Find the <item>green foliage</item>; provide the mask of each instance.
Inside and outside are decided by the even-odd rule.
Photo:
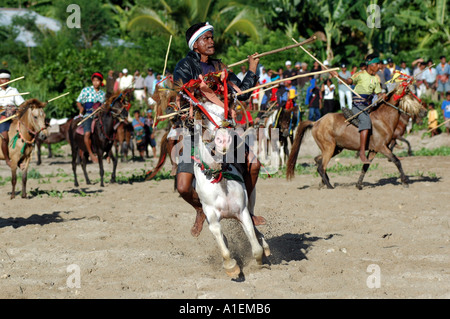
[[[130,70],[151,68],[162,74],[170,33],[173,37],[166,69],[172,73],[176,64],[188,51],[184,33],[191,24],[207,20],[215,27],[216,56],[228,64],[245,59],[250,54],[257,52],[261,53],[293,44],[292,37],[298,41],[308,38],[317,31],[324,32],[328,38],[326,42],[317,41],[305,47],[322,61],[331,57],[334,65],[344,62],[358,66],[367,53],[372,50],[381,54],[382,58],[389,57],[410,62],[419,57],[436,59],[441,55],[450,56],[450,34],[449,19],[450,7],[447,0],[418,0],[376,1],[358,0],[351,2],[340,0],[230,0],[170,0],[100,1],[80,0],[74,1],[81,7],[81,28],[67,28],[66,21],[71,13],[67,11],[67,5],[75,2],[71,0],[53,1],[3,0],[1,6],[14,8],[19,4],[42,15],[59,20],[63,29],[54,34],[36,26],[33,17],[29,16],[14,19],[14,26],[20,26],[34,33],[38,47],[28,48],[23,44],[15,41],[19,31],[12,26],[0,26],[0,51],[2,67],[10,68],[14,78],[25,74],[25,79],[16,83],[17,89],[31,93],[28,97],[36,97],[43,101],[70,91],[68,96],[49,104],[46,110],[47,116],[59,118],[76,115],[75,100],[82,88],[90,84],[90,75],[97,70],[106,76],[109,69],[119,71],[125,67]],[[311,67],[313,60],[300,49],[293,49],[261,58],[261,64],[268,68],[276,69],[283,67],[286,60],[307,62]],[[381,28],[369,28],[366,23],[370,13],[367,9],[369,4],[379,4],[381,11]],[[119,38],[124,42],[118,43]]]

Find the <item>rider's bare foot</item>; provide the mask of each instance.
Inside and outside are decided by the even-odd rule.
[[[368,160],[366,156],[362,155],[360,155],[360,158],[363,164],[370,164],[371,162],[372,161]],[[364,154],[363,152],[362,154]]]
[[[5,161],[8,166],[11,167],[11,161],[8,159],[5,160]]]
[[[205,222],[206,216],[201,209],[200,211],[197,211],[196,219],[194,224],[191,229],[191,235],[194,237],[198,237],[202,231],[204,220]]]
[[[255,226],[264,225],[266,224],[266,221],[264,217],[260,216],[256,216],[252,215],[252,219]]]

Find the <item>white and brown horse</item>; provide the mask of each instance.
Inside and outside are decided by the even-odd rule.
[[[198,132],[201,132],[203,138],[196,139],[194,146],[194,159],[197,163],[194,165],[195,189],[198,195],[208,222],[210,230],[218,243],[223,260],[223,265],[228,275],[234,278],[239,276],[241,271],[236,261],[232,258],[220,223],[221,219],[235,219],[240,222],[252,248],[252,254],[258,265],[262,265],[262,257],[270,255],[270,249],[263,236],[254,226],[251,215],[254,209],[256,196],[256,189],[248,197],[243,175],[233,164],[217,161],[218,157],[222,159],[239,146],[232,143],[233,137],[227,129],[222,128],[218,129],[212,122],[207,119],[196,123]],[[222,123],[224,116],[224,109],[216,104],[207,102],[202,104],[215,123]],[[215,156],[211,156],[211,148],[206,145],[213,145]]]
[[[12,177],[11,181],[12,185],[11,199],[15,198],[15,190],[17,179],[17,169],[19,166],[22,171],[22,190],[21,194],[22,198],[26,198],[27,196],[26,188],[28,168],[31,160],[31,155],[34,148],[34,144],[37,138],[44,140],[47,135],[44,108],[46,104],[36,99],[29,99],[20,105],[17,112],[17,116],[13,119],[8,133],[9,137],[9,157],[11,161],[11,169]],[[5,159],[4,155],[0,149],[0,159]]]

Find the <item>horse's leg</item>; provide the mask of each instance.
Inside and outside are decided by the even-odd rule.
[[[208,206],[204,206],[203,210],[206,215],[208,219],[209,224],[209,228],[211,232],[215,238],[221,252],[223,259],[223,266],[228,276],[233,278],[237,278],[241,272],[240,268],[235,259],[231,258],[231,254],[227,246],[226,239],[222,231],[220,220],[218,219],[219,213],[216,214],[214,207]]]
[[[398,138],[402,141],[407,144],[408,148],[408,156],[413,156],[412,149],[410,144],[408,140],[402,137],[400,138]]]
[[[322,179],[323,183],[327,186],[328,189],[332,189],[334,188],[331,184],[328,176],[326,172],[326,169],[329,162],[335,152],[335,145],[333,145],[333,146],[327,149],[322,150],[322,154],[320,157],[316,157],[316,162],[318,166],[317,170]]]
[[[395,164],[398,169],[400,173],[400,178],[402,183],[404,187],[408,187],[409,185],[408,186],[409,181],[403,170],[400,160],[391,152],[387,146],[385,146],[380,150],[380,154],[381,153],[387,157],[387,158]]]
[[[77,178],[76,170],[78,157],[78,150],[76,147],[72,147],[72,167],[74,178],[74,186],[76,187],[80,186],[79,185]]]
[[[110,183],[115,183],[116,181],[116,171],[118,160],[118,158],[114,156],[112,150],[110,150],[109,155],[113,162],[113,169],[111,177]]]
[[[262,265],[262,261],[263,253],[264,252],[263,248],[258,241],[255,231],[255,227],[251,218],[250,215],[249,211],[247,207],[244,207],[240,217],[240,221],[242,225],[243,229],[247,236],[251,245],[252,250],[252,254],[256,261],[258,265]]]
[[[104,171],[103,160],[101,152],[99,150],[98,154],[99,162],[100,180],[101,180],[100,186],[103,187],[104,187]]]
[[[87,163],[87,159],[89,155],[89,154],[86,150],[83,155],[81,161],[82,168],[86,181],[87,184],[91,184],[90,180],[87,173],[86,167]]]
[[[24,165],[20,167],[23,167],[22,172],[22,192],[21,196],[22,198],[26,198],[27,196],[26,183],[27,185],[27,177],[28,169],[31,158],[31,156],[29,156],[25,161]]]
[[[13,162],[11,162],[11,173],[12,175],[11,179],[12,189],[11,197],[9,198],[14,199],[15,197],[15,190],[17,179],[17,164],[16,164]]]
[[[52,158],[52,154],[51,145],[50,143],[46,144],[48,145],[48,158]]]
[[[37,165],[41,165],[42,161],[41,163],[41,144],[38,140],[37,138],[36,140],[37,156]]]
[[[366,173],[368,170],[370,166],[370,164],[363,164],[363,165],[360,176],[356,185],[356,187],[360,190],[362,190],[363,186],[362,183]],[[368,156],[368,160],[371,162],[374,158],[376,156],[377,152],[369,150]]]

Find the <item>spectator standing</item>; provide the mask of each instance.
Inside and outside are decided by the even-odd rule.
[[[352,93],[349,88],[340,82],[339,81],[338,88],[338,92],[339,96],[340,106],[341,109],[345,108],[345,103],[347,99],[347,105],[350,110],[352,107]],[[347,70],[346,64],[342,64],[341,66],[341,70],[338,74],[341,78],[346,79],[347,79],[351,77],[351,73]]]
[[[441,100],[444,100],[444,96],[445,92],[449,92],[450,90],[450,84],[449,80],[450,72],[450,65],[446,63],[446,57],[441,55],[440,60],[440,64],[436,67],[438,84],[437,82],[437,91],[438,93],[439,91]]]
[[[146,153],[146,157],[149,158],[148,150],[148,146],[149,144],[152,149],[153,155],[153,158],[156,158],[156,147],[155,132],[156,128],[157,127],[153,128],[154,119],[153,121],[152,109],[148,109],[146,113],[147,116],[146,116],[144,124],[146,143],[145,151]]]
[[[413,75],[415,77],[416,83],[415,82],[416,90],[416,96],[420,98],[426,91],[426,87],[424,83],[424,72],[423,72],[426,66],[426,62],[418,62],[418,67],[414,70]]]
[[[426,88],[425,95],[430,96],[432,100],[438,100],[438,95],[436,89],[437,85],[436,81],[437,75],[437,71],[436,69],[432,67],[433,63],[433,62],[430,58],[427,62],[427,69],[423,72],[423,76],[424,84]]]
[[[133,128],[134,130],[134,134],[137,148],[139,152],[141,161],[142,160],[144,160],[144,154],[146,145],[145,140],[145,129],[144,131],[145,124],[145,120],[144,118],[140,116],[140,114],[139,110],[135,110],[134,113],[134,117],[132,121]]]
[[[145,88],[144,83],[145,81],[141,74],[139,70],[136,70],[133,78],[134,88],[134,95],[137,101],[139,101],[139,103],[142,103],[145,97]]]
[[[238,77],[240,81],[242,81],[247,73],[247,69],[245,65],[242,65],[240,69],[242,70],[237,74],[237,78]]]
[[[118,77],[117,77],[115,82],[114,85],[114,93],[117,93],[119,90],[120,80],[123,76],[123,73],[121,72],[119,72]]]
[[[133,76],[129,74],[128,75],[128,71],[125,67],[122,71],[123,75],[120,79],[119,82],[119,90],[122,91],[126,89],[133,88]]]
[[[429,103],[429,105],[428,110],[429,108],[428,115],[428,129],[431,130],[431,135],[432,137],[438,134],[437,128],[438,124],[438,113],[436,109],[434,107],[434,103]]]
[[[306,97],[305,102],[305,104],[309,106],[309,111],[308,120],[312,121],[316,121],[320,119],[321,115],[320,110],[322,107],[322,97],[320,89],[316,86],[317,79],[313,78],[310,81],[310,85],[308,88]]]
[[[107,99],[114,94],[115,90],[114,89],[116,81],[116,78],[113,70],[109,70],[108,72],[108,76],[106,80],[106,99]]]
[[[283,71],[283,79],[285,79],[296,75],[297,74],[296,70],[292,69],[292,64],[289,60],[285,62],[286,70]]]
[[[409,76],[411,76],[411,72],[409,68],[408,69],[406,61],[401,61],[400,68],[400,72]]]
[[[148,68],[147,71],[147,76],[145,77],[144,84],[146,91],[148,97],[151,97],[153,94],[154,82],[156,78],[153,72],[153,70],[152,68]]]
[[[444,121],[448,121],[445,125],[447,134],[450,134],[450,92],[449,90],[446,94],[446,101],[445,99],[442,103],[442,107],[444,117]]]
[[[326,79],[322,86],[321,90],[323,95],[323,100],[322,115],[326,115],[328,113],[332,113],[334,110],[334,97],[335,85],[332,83],[331,79]]]

